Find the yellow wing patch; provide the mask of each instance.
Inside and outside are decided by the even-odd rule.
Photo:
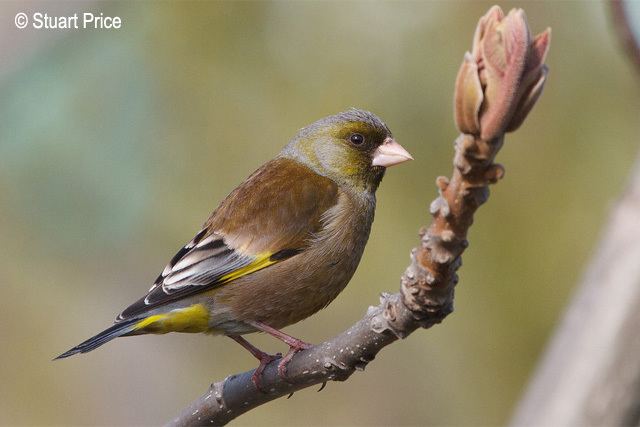
[[[251,263],[245,266],[225,275],[220,278],[220,283],[227,283],[236,279],[264,268],[269,266],[278,262],[278,260],[271,259],[272,253],[268,252],[264,252],[256,255],[255,260]]]
[[[209,331],[209,313],[205,306],[201,304],[195,304],[185,308],[173,310],[167,313],[151,315],[136,323],[134,331],[140,331],[146,333],[164,334],[170,332],[188,332],[195,333]]]

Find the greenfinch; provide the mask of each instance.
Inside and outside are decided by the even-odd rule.
[[[241,336],[259,331],[268,333],[288,344],[290,349],[279,365],[280,374],[286,374],[286,364],[294,354],[310,345],[279,331],[284,327],[304,319],[325,307],[342,291],[353,275],[360,261],[373,221],[376,202],[375,193],[387,168],[412,159],[411,155],[394,140],[388,127],[373,113],[356,108],[321,119],[300,130],[276,157],[263,165],[227,196],[207,220],[201,230],[172,258],[146,294],[118,315],[113,326],[60,355],[56,359],[90,351],[117,337],[174,332],[221,334],[232,338],[252,353],[261,362],[253,377],[258,389],[261,372],[276,357],[260,351]]]

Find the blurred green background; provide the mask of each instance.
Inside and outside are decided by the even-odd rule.
[[[51,358],[111,324],[114,315],[145,292],[174,251],[191,238],[216,204],[259,165],[276,154],[297,129],[323,116],[356,106],[378,113],[417,160],[389,171],[379,191],[377,216],[363,261],[351,284],[329,308],[286,331],[314,343],[333,336],[361,317],[382,291],[396,291],[420,225],[429,222],[428,205],[435,195],[434,178],[451,172],[452,142],[457,135],[452,120],[452,91],[456,70],[470,45],[475,24],[491,2],[354,2],[0,3],[0,282],[3,291],[0,306],[0,425],[156,425],[168,420],[216,379],[256,366],[250,355],[227,338],[182,334],[119,339],[92,353],[53,363]],[[456,294],[456,311],[442,324],[385,349],[364,373],[357,373],[346,383],[332,383],[320,394],[310,389],[259,408],[238,419],[236,425],[492,425],[505,423],[596,244],[609,208],[620,194],[636,154],[640,129],[638,84],[613,32],[607,4],[595,2],[500,2],[502,8],[524,7],[534,33],[553,27],[549,80],[542,98],[521,130],[509,136],[499,158],[508,172],[476,217]],[[16,30],[12,20],[18,11],[60,14],[89,11],[122,17],[122,30]],[[285,348],[269,337],[255,336],[251,341],[272,352]]]

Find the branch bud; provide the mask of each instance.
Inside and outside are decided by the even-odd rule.
[[[454,99],[456,124],[461,132],[478,136],[488,141],[507,131],[512,131],[519,127],[541,94],[548,70],[544,62],[550,44],[550,33],[549,29],[532,39],[524,11],[520,9],[512,9],[506,16],[498,6],[494,6],[479,20],[474,37],[472,51],[466,53],[457,76]]]

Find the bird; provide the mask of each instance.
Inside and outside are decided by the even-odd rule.
[[[409,152],[398,143],[385,123],[372,112],[352,108],[346,111],[320,119],[301,129],[275,157],[261,166],[223,200],[192,239],[174,255],[146,294],[119,314],[112,326],[58,356],[54,360],[91,351],[117,337],[174,332],[203,333],[228,336],[249,351],[260,362],[251,379],[259,390],[262,372],[268,364],[279,358],[278,374],[286,377],[286,365],[297,352],[312,346],[280,330],[304,319],[324,308],[343,290],[354,274],[360,261],[371,230],[376,204],[376,192],[387,168],[413,159]],[[284,342],[290,349],[285,356],[267,354],[250,343],[242,336],[255,332],[265,332]]]

